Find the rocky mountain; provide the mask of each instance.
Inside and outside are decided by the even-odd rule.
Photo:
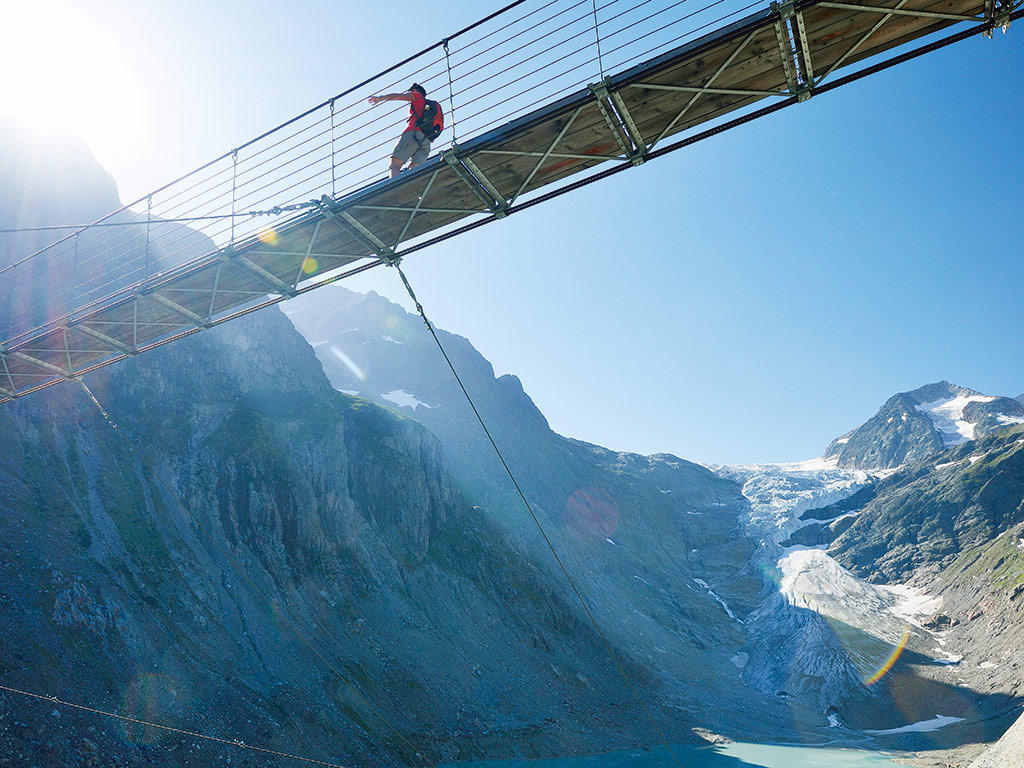
[[[669,455],[645,457],[615,452],[555,434],[514,375],[496,377],[490,364],[465,339],[438,329],[438,334],[488,428],[571,573],[579,577],[611,637],[680,685],[689,701],[685,707],[721,707],[704,725],[739,734],[755,709],[774,713],[781,704],[799,722],[820,727],[828,721],[815,694],[808,709],[801,699],[781,700],[774,690],[736,688],[736,652],[746,639],[747,628],[742,619],[758,606],[766,586],[752,558],[756,545],[741,529],[750,507],[736,485],[699,466]],[[538,562],[550,562],[550,555],[460,388],[421,320],[376,294],[362,295],[335,286],[287,304],[285,313],[310,342],[336,389],[391,407],[425,424],[442,441],[458,484],[468,498],[492,514],[499,525]],[[637,616],[648,617],[638,629]]]
[[[997,692],[1009,702],[1024,699],[1024,683],[1019,676],[1024,664],[1024,652],[1017,641],[1024,626],[1024,463],[1024,426],[1015,426],[945,451],[926,463],[912,465],[847,499],[844,508],[853,520],[848,528],[826,542],[829,554],[853,573],[875,583],[913,583],[942,601],[932,619],[933,629],[942,630],[943,648],[957,657],[957,676],[979,690]],[[829,509],[816,514],[829,515]]]
[[[850,494],[819,506],[809,502],[794,506],[784,525],[769,526],[770,515],[752,518],[770,544],[761,550],[768,565],[777,567],[779,590],[757,612],[775,617],[770,621],[751,621],[750,684],[787,684],[787,691],[807,683],[807,668],[833,689],[842,685],[843,662],[849,659],[867,680],[872,673],[873,643],[902,650],[881,681],[915,693],[899,700],[902,712],[914,711],[907,731],[877,732],[877,728],[847,720],[849,710],[836,709],[836,722],[868,729],[876,740],[902,738],[901,746],[923,748],[993,740],[1015,718],[1024,699],[1023,657],[1019,642],[1024,623],[1024,428],[1010,419],[989,432],[926,455],[925,460],[906,460],[898,469],[873,472],[818,468],[819,498],[826,497],[825,477],[833,487],[846,479]],[[782,645],[799,650],[806,657],[798,675],[786,671],[769,649]],[[934,717],[948,718],[942,730],[910,736],[915,722],[928,723]],[[763,489],[779,487],[779,481],[766,482],[755,468],[731,469],[731,477],[750,473]],[[951,394],[945,384],[910,393],[930,404],[933,396]],[[754,507],[778,505],[785,494],[753,495]],[[880,412],[890,414],[909,399],[896,396]],[[776,469],[775,474],[809,475],[793,465]],[[878,416],[853,434],[864,434],[870,424],[878,433]],[[896,427],[887,436],[905,437],[910,431]],[[960,390],[955,398],[979,398],[975,392]],[[968,402],[999,403],[998,397]],[[913,708],[928,700],[932,710]]]
[[[983,395],[978,392],[943,381],[908,392],[898,394],[889,399],[873,417],[856,429],[832,442],[826,449],[825,458],[836,460],[839,467],[854,469],[889,469],[922,460],[943,449],[985,436],[1007,425],[1024,423],[1024,407],[1017,399]]]
[[[0,760],[22,765],[247,765],[253,757],[233,741],[345,764],[418,764],[486,754],[543,754],[576,743],[575,750],[645,743],[653,737],[621,714],[637,707],[604,644],[581,612],[487,515],[472,507],[454,486],[439,441],[415,421],[331,389],[310,348],[278,311],[268,311],[85,377],[116,429],[82,390],[69,382],[0,409],[0,567],[2,574],[0,653]],[[206,742],[16,694],[19,690],[223,739]],[[649,696],[668,686],[621,646],[617,661]],[[74,221],[113,202],[92,200],[63,206]],[[6,176],[4,196],[14,200],[18,178]],[[89,158],[67,165],[89,172]],[[5,254],[21,254],[8,239]],[[16,221],[32,220],[27,207]]]
[[[18,336],[79,307],[101,299],[167,267],[205,253],[209,247],[208,238],[184,225],[153,218],[148,226],[128,209],[107,217],[107,223],[125,225],[77,232],[81,225],[93,222],[121,208],[115,182],[96,162],[86,144],[78,137],[40,134],[0,116],[0,228],[30,228],[21,232],[0,234],[0,331],[4,340]],[[34,231],[30,229],[52,226],[61,228]]]
[[[633,706],[615,682],[615,669],[595,633],[491,522],[470,507],[451,484],[436,440],[416,423],[330,390],[311,352],[279,314],[270,312],[86,380],[126,436],[121,439],[82,392],[66,384],[3,411],[2,485],[5,605],[2,659],[7,684],[115,712],[136,696],[126,714],[205,733],[337,761],[410,763],[423,751],[434,761],[462,756],[464,735],[480,730],[497,739],[520,732],[522,749],[546,749],[544,739],[595,739],[585,718],[594,717],[610,746],[628,735],[601,709]],[[6,731],[6,755],[49,753],[66,765],[91,744],[135,762],[110,723],[67,714],[58,724],[44,708],[6,696],[3,708],[29,727]],[[230,757],[233,750],[197,748],[187,740],[166,737],[156,765],[207,765]],[[655,684],[633,660],[622,659],[642,686]],[[131,736],[140,745],[161,735],[151,728]]]
[[[332,287],[255,314],[86,376],[87,390],[69,382],[0,407],[0,758],[13,765],[257,765],[262,758],[246,744],[345,765],[418,765],[469,758],[583,754],[660,741],[620,673],[626,673],[672,741],[686,741],[698,727],[756,741],[847,739],[884,746],[994,739],[1019,701],[1017,638],[1024,590],[1020,403],[941,383],[893,397],[867,424],[833,443],[826,459],[797,465],[708,468],[673,456],[620,453],[555,434],[514,375],[498,376],[466,338],[437,332],[519,485],[512,482],[421,321],[379,296]],[[33,186],[22,178],[34,164],[9,149],[28,145],[0,141],[0,198],[6,223],[87,220],[116,206],[116,190],[80,145],[39,145],[56,160]],[[7,328],[31,322],[39,301],[68,293],[58,280],[3,304]],[[21,256],[41,235],[0,238],[0,268]],[[69,707],[65,702],[208,735],[216,742]],[[936,721],[947,726],[934,738],[905,724]],[[193,234],[193,250],[210,245]]]
[[[851,525],[855,515],[825,506],[852,504],[877,489],[876,478],[859,469],[838,469],[834,458],[798,465],[715,468],[718,476],[738,482],[749,504],[738,519],[747,539],[758,543],[745,554],[734,549],[726,559],[735,575],[711,583],[709,592],[721,597],[730,614],[741,620],[741,634],[722,647],[733,651],[729,659],[748,691],[799,709],[808,708],[824,720],[852,728],[899,728],[909,720],[933,719],[937,707],[960,713],[968,710],[973,694],[927,670],[934,641],[926,630],[917,630],[907,661],[875,686],[864,683],[899,643],[908,615],[922,619],[902,585],[889,589],[873,585],[825,555],[824,562],[788,557],[785,551],[804,536],[820,547],[804,515],[821,515],[820,525],[832,526],[833,537]],[[377,295],[360,296],[339,287],[288,306],[288,316],[311,342],[335,388],[394,407],[431,427],[451,457],[457,481],[469,496],[502,510],[499,522],[517,538],[531,529],[515,513],[515,502],[500,485],[508,479],[491,460],[492,450],[422,322]],[[645,486],[636,478],[624,492],[611,474],[650,468],[668,457],[629,457],[628,463],[605,450],[555,435],[513,376],[495,378],[491,367],[463,338],[440,332],[442,341],[489,426],[509,452],[512,466],[523,473],[529,497],[546,509],[572,497],[571,479],[583,472],[611,494],[617,509],[630,507]],[[601,576],[617,563],[630,562],[644,568],[638,557],[610,546],[572,563],[606,594],[618,594],[622,586]],[[712,550],[706,541],[688,556],[708,569]],[[770,577],[752,581],[744,592],[735,588],[756,574]],[[913,688],[919,697],[907,702],[898,692]],[[649,539],[659,536],[661,524],[644,532]],[[680,492],[662,479],[658,491]],[[657,577],[671,584],[672,575],[663,569]],[[620,637],[628,643],[628,620]]]
[[[661,723],[683,741],[695,725],[755,736],[766,728],[793,737],[824,724],[823,713],[736,686],[730,657],[746,636],[740,616],[755,605],[763,582],[747,566],[754,545],[738,527],[747,503],[735,483],[676,457],[624,455],[555,435],[513,377],[495,379],[489,365],[463,340],[457,364],[477,373],[467,378],[518,476],[535,513],[605,635],[596,632],[517,494],[501,479],[465,415],[428,424],[331,387],[311,349],[277,310],[268,310],[84,377],[109,419],[82,389],[68,382],[0,409],[0,567],[2,571],[0,654],[0,757],[16,764],[217,765],[250,760],[241,743],[347,764],[416,764],[469,757],[562,754],[650,744],[659,741],[619,671],[625,671]],[[102,180],[80,184],[91,199],[62,203],[68,221],[116,206],[101,172],[80,156],[67,167]],[[63,701],[200,733],[228,742],[211,743],[69,708]],[[408,317],[378,343],[408,341],[405,368],[418,359]],[[7,324],[31,322],[33,302],[20,295]],[[23,256],[26,237],[4,240],[4,264]],[[55,297],[71,293],[59,279],[35,286]],[[3,178],[4,199],[17,199],[19,178]],[[431,402],[456,408],[449,384]],[[33,223],[30,206],[11,223]]]

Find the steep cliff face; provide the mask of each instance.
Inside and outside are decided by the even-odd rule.
[[[491,522],[464,502],[449,480],[436,439],[414,422],[331,390],[310,350],[277,312],[266,312],[89,377],[87,384],[124,434],[115,431],[81,390],[71,383],[16,403],[0,412],[4,441],[0,449],[5,628],[0,656],[7,684],[118,712],[131,699],[127,714],[209,734],[315,757],[369,763],[416,763],[410,743],[434,760],[482,753],[488,738],[464,745],[465,736],[483,732],[513,751],[551,750],[553,743],[623,745],[638,737],[614,712],[632,706],[605,651],[579,615]],[[40,744],[70,762],[86,748],[68,718],[96,731],[90,742],[131,760],[132,749],[116,742],[114,727],[73,714],[58,723],[44,706],[23,733],[4,740],[8,755],[42,755]],[[230,749],[191,751],[190,741],[162,735],[172,746],[158,752],[153,764],[204,765]],[[626,666],[645,689],[656,682],[627,658]],[[7,698],[8,712],[32,711],[33,703]],[[146,728],[141,741],[162,736]]]
[[[69,382],[0,409],[0,567],[4,576],[0,607],[0,671],[7,686],[170,726],[326,760],[359,764],[412,764],[485,754],[540,754],[650,743],[657,738],[627,714],[636,707],[611,658],[577,607],[489,516],[470,506],[452,482],[439,441],[415,421],[331,389],[311,349],[274,309],[87,376],[85,381],[117,426],[113,428],[81,387]],[[216,765],[252,759],[241,747],[211,744],[9,693],[0,695],[0,756],[19,764],[91,764]],[[15,224],[87,220],[115,206],[112,185],[78,146],[54,165],[76,178],[63,187],[45,173],[23,190],[16,176],[3,177],[4,196],[20,202]],[[620,647],[619,660],[640,688],[655,698],[666,684]],[[59,271],[54,281],[36,281],[17,309],[35,310],[39,301],[69,293]],[[6,264],[37,244],[23,237],[4,240]],[[58,200],[41,215],[36,192],[44,189]],[[13,312],[6,326],[32,320]]]
[[[734,685],[738,672],[731,658],[746,638],[745,616],[757,605],[764,583],[750,560],[756,546],[740,527],[749,505],[737,485],[696,464],[669,455],[641,456],[613,451],[555,434],[514,375],[496,376],[490,363],[464,338],[436,328],[447,353],[545,531],[616,645],[645,660],[666,682],[681,707],[699,713],[704,725],[737,734],[752,725],[752,709],[824,725],[824,714]],[[483,509],[549,574],[553,584],[571,598],[540,534],[424,323],[376,294],[361,295],[335,286],[288,303],[285,313],[312,344],[335,388],[393,407],[428,426],[442,442],[460,488]]]

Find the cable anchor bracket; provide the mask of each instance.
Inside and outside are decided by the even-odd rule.
[[[634,166],[639,166],[647,160],[648,148],[624,101],[619,93],[610,89],[611,78],[607,78],[596,84],[589,84],[588,89],[594,96],[599,109],[609,129],[616,140],[623,155]]]

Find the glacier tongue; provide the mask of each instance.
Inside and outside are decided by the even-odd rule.
[[[874,585],[859,579],[820,549],[795,548],[787,552],[777,563],[782,576],[779,589],[791,605],[808,608],[822,615],[836,619],[890,643],[898,642],[908,623],[920,628],[920,617],[937,612],[941,605],[941,598],[931,598],[908,586]]]
[[[796,696],[820,709],[823,724],[856,701],[877,700],[881,691],[864,684],[907,631],[914,631],[923,615],[936,612],[940,603],[908,586],[875,585],[862,580],[836,562],[823,549],[781,546],[796,530],[812,522],[799,519],[804,512],[841,501],[872,482],[873,478],[865,471],[839,469],[827,460],[818,460],[793,464],[759,464],[716,468],[717,473],[738,481],[750,505],[745,527],[748,535],[762,544],[754,557],[754,565],[775,577],[776,587],[745,620],[749,633],[747,644],[739,650],[745,658],[741,673],[744,683],[777,696]]]

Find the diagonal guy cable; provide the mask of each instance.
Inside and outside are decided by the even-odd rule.
[[[655,720],[652,713],[619,659],[553,545],[544,528],[509,466],[461,379],[431,323],[400,266],[396,258],[387,263],[396,268],[412,300],[453,374],[490,443],[547,546],[617,668],[678,768],[684,768],[669,743],[662,729]]]

